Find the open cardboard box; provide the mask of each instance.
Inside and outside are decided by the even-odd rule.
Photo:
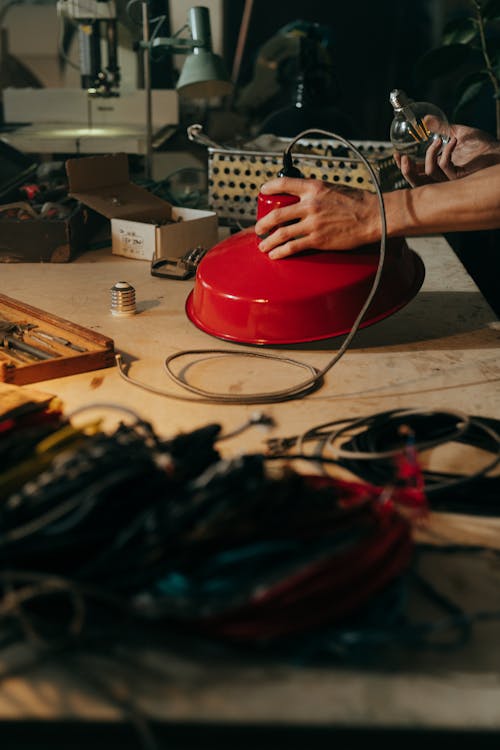
[[[174,206],[143,188],[130,182],[127,154],[114,154],[68,159],[66,165],[70,195],[76,198],[111,220],[112,254],[148,261],[163,258],[179,259],[197,246],[207,250],[218,242],[216,212]]]
[[[0,263],[25,262],[40,262],[63,263],[71,261],[81,253],[88,249],[89,244],[99,229],[100,224],[104,219],[88,208],[75,202],[75,206],[67,217],[59,219],[5,219],[0,217]]]
[[[0,263],[25,262],[68,262],[88,248],[89,241],[104,222],[102,217],[76,201],[71,201],[69,215],[59,218],[47,218],[37,217],[35,211],[32,218],[19,218],[15,214],[11,217],[6,210],[12,204],[25,204],[29,207],[41,202],[38,197],[31,202],[21,190],[23,185],[32,184],[38,185],[46,181],[38,178],[39,161],[30,155],[25,154],[0,140]]]

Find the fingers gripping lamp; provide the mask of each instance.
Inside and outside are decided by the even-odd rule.
[[[175,88],[181,96],[206,99],[226,96],[232,92],[233,87],[222,59],[212,51],[212,44],[209,11],[207,7],[197,6],[190,9],[188,15],[189,24],[183,27],[171,37],[162,37],[150,38],[148,0],[143,0],[142,12],[143,39],[140,45],[144,51],[144,87],[146,91],[146,139],[147,143],[146,166],[146,177],[151,177],[152,145],[152,115],[151,92],[150,55],[153,49],[166,48],[174,53],[187,55],[187,56]],[[189,27],[191,38],[180,37],[180,34]]]
[[[315,129],[299,134],[285,149],[281,176],[298,176],[291,157],[291,147],[303,136],[313,132],[335,138],[361,159],[369,171],[380,205],[382,225],[382,240],[380,244],[360,247],[354,251],[330,252],[311,250],[277,261],[260,252],[258,248],[259,239],[254,232],[240,232],[219,243],[204,256],[197,269],[194,288],[187,300],[186,311],[191,321],[202,330],[219,338],[247,344],[266,345],[295,344],[348,334],[336,358],[346,349],[358,328],[374,324],[405,306],[418,292],[424,277],[423,263],[402,238],[386,241],[385,214],[382,195],[374,170],[359,150],[350,142],[335,133]],[[257,213],[258,219],[273,209],[297,200],[295,196],[259,194]]]

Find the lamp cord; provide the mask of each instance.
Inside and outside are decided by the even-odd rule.
[[[303,397],[320,386],[324,377],[342,357],[352,342],[379,286],[386,255],[387,226],[383,196],[375,171],[369,162],[361,152],[352,142],[337,134],[326,130],[313,128],[302,131],[289,143],[284,153],[284,160],[289,156],[294,145],[302,138],[308,135],[317,134],[336,139],[358,156],[369,171],[378,200],[381,223],[381,234],[378,264],[370,290],[347,336],[337,352],[321,370],[308,364],[271,354],[218,349],[208,349],[182,350],[167,357],[164,364],[167,373],[173,382],[199,397],[198,398],[181,395],[151,386],[128,375],[120,353],[115,356],[120,375],[128,382],[152,393],[181,400],[208,403],[255,404],[276,403]],[[308,370],[311,375],[306,380],[285,389],[240,395],[210,391],[193,385],[173,371],[171,365],[176,359],[199,354],[214,354],[228,356],[255,357],[288,363],[293,366]]]

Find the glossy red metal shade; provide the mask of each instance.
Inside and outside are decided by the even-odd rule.
[[[294,344],[332,337],[349,332],[370,292],[379,261],[379,244],[371,245],[345,252],[323,252],[312,250],[279,260],[272,260],[258,249],[259,239],[252,228],[238,233],[219,243],[204,256],[198,267],[194,287],[186,302],[186,311],[190,320],[203,331],[216,337],[237,342],[260,345]],[[383,273],[376,293],[360,327],[371,325],[399,310],[415,296],[424,280],[424,267],[420,257],[408,247],[404,239],[388,240]],[[273,207],[259,205],[259,216]]]

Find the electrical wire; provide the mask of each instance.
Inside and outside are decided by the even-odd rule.
[[[275,424],[274,420],[271,416],[261,412],[253,412],[247,421],[229,432],[221,434],[217,438],[217,442],[233,438],[241,434],[252,426],[256,425],[260,425],[268,427],[273,427]]]
[[[500,463],[500,434],[482,419],[469,417],[467,427],[469,433],[472,429],[480,431],[487,442],[486,449],[492,454],[492,458],[477,470],[465,475],[444,475],[433,472],[423,472],[425,482],[424,489],[428,497],[451,489],[455,490],[463,485],[467,485],[491,473]],[[370,462],[365,459],[360,460],[366,469],[361,469],[353,452],[353,457],[349,458],[349,449],[338,456],[344,466],[360,473],[365,480],[368,474],[373,478],[372,468],[376,464],[376,457]],[[475,447],[485,449],[484,443],[476,437],[467,436],[467,431],[464,431],[457,436],[432,440],[429,442],[435,446],[459,440]],[[381,461],[378,465],[383,468],[385,464]],[[436,416],[443,412],[435,412],[434,416]],[[433,412],[424,412],[431,416]],[[384,474],[388,471],[386,464]]]
[[[321,370],[305,363],[271,354],[244,352],[233,350],[206,349],[184,350],[173,354],[167,357],[164,364],[167,373],[173,382],[199,397],[195,398],[180,395],[149,385],[129,376],[120,353],[114,356],[121,376],[124,380],[145,390],[163,396],[188,401],[195,401],[203,403],[236,404],[253,404],[276,403],[303,397],[322,386],[324,377],[342,357],[350,345],[379,287],[386,255],[387,227],[383,195],[374,169],[364,155],[352,142],[337,134],[326,130],[314,128],[301,131],[287,146],[284,153],[284,160],[290,158],[291,150],[298,141],[308,135],[317,134],[338,140],[357,155],[368,170],[378,199],[381,227],[381,234],[378,264],[370,290],[348,334],[337,352]],[[238,395],[212,391],[192,385],[184,378],[177,375],[171,367],[172,363],[181,358],[200,354],[223,354],[229,356],[252,356],[270,360],[272,362],[283,362],[310,371],[310,377],[294,386],[279,390]]]
[[[253,455],[223,462],[212,452],[213,426],[165,442],[148,435],[147,430],[120,426],[112,443],[94,435],[73,456],[53,471],[51,482],[42,482],[13,506],[5,502],[1,520],[10,545],[3,553],[0,575],[0,649],[16,638],[59,654],[95,643],[107,657],[107,641],[127,639],[124,623],[129,621],[134,638],[144,638],[151,647],[173,646],[164,636],[179,629],[191,636],[209,636],[229,645],[237,643],[290,659],[290,652],[302,648],[302,656],[369,659],[383,647],[455,648],[471,637],[473,624],[500,619],[499,609],[468,612],[421,575],[413,562],[414,545],[409,517],[383,505],[385,486],[343,482],[323,477],[302,477],[287,470],[277,479],[265,472],[266,456]],[[368,467],[391,458],[398,427],[405,418],[414,429],[415,448],[434,446],[451,438],[467,443],[468,435],[462,426],[480,420],[457,412],[401,409],[366,417],[369,442],[382,458],[361,462]],[[407,614],[405,604],[412,584],[445,615],[422,622]],[[349,419],[309,429],[298,445],[318,440],[322,450],[331,431],[347,434]],[[43,496],[60,504],[67,516],[47,522]],[[74,409],[73,415],[98,407],[117,409],[138,420],[133,410],[110,403]],[[477,445],[500,438],[489,423],[490,430],[471,437]],[[200,442],[208,443],[207,460],[193,468],[193,454],[200,452]],[[23,527],[23,512],[40,519],[39,529]],[[172,458],[167,472],[152,473],[161,456]],[[394,505],[404,500],[404,488],[394,488]],[[189,476],[177,469],[182,458],[192,471]],[[80,512],[66,508],[71,499],[80,500]],[[452,552],[485,550],[453,547]],[[48,489],[61,481],[60,493]],[[359,454],[370,453],[361,441]]]
[[[495,420],[471,416],[457,410],[439,409],[413,409],[409,408],[379,412],[360,418],[342,418],[312,427],[302,434],[283,438],[272,438],[267,441],[269,454],[265,457],[269,460],[304,460],[316,463],[327,476],[327,465],[334,465],[346,469],[360,479],[381,486],[391,481],[394,473],[394,460],[404,449],[405,437],[397,434],[398,427],[406,425],[413,431],[413,448],[418,454],[452,442],[459,442],[487,452],[492,456],[477,469],[468,474],[455,475],[422,469],[425,494],[433,499],[452,490],[456,494],[457,490],[487,477],[500,463],[500,423]],[[469,502],[467,511],[478,513],[483,505],[491,513],[495,506],[498,512],[499,503],[482,498],[482,502],[476,498],[473,504]],[[316,442],[312,452],[307,452],[306,443]],[[492,483],[500,480],[493,476],[488,480]],[[491,487],[490,494],[494,495],[496,487]],[[346,439],[340,446],[336,445],[342,438]],[[458,496],[449,501],[459,503]],[[481,494],[485,494],[488,488],[483,487]],[[467,503],[462,497],[460,504]]]
[[[272,403],[273,399],[265,393],[252,395],[241,399],[235,398],[231,401],[229,395],[226,399],[222,393],[220,400],[218,395],[207,391],[205,399],[167,391],[131,377],[128,373],[121,354],[117,353],[115,358],[120,376],[128,383],[137,386],[143,390],[154,394],[188,402],[203,403],[209,404],[220,403],[261,404]],[[263,353],[247,352],[238,352],[230,350],[211,350],[202,349],[179,352],[177,356],[199,354],[221,354],[238,355],[242,357],[258,357],[266,359],[273,359],[306,369],[315,375],[318,371],[313,366],[291,359],[271,356]],[[310,388],[312,392],[317,386],[316,381]],[[280,402],[287,399],[279,398]],[[183,380],[179,385],[184,386]],[[295,398],[291,394],[288,398]]]
[[[68,413],[67,416],[68,421],[71,421],[75,416],[88,411],[98,409],[102,409],[122,412],[122,413],[127,415],[134,419],[138,424],[147,425],[152,433],[152,428],[150,424],[145,421],[136,411],[129,407],[111,402],[97,402],[91,403],[76,408]]]
[[[407,420],[413,416],[428,417],[442,415],[456,420],[456,424],[447,433],[433,436],[422,440],[415,439],[414,446],[416,450],[423,451],[457,438],[465,432],[470,425],[471,419],[467,414],[458,411],[442,410],[401,409],[392,411],[387,418],[387,425],[390,420],[398,420],[402,418]],[[345,434],[348,429],[354,430],[358,427],[365,426],[374,416],[352,420],[329,433],[325,442],[325,449],[331,448],[335,458],[353,460],[366,460],[371,461],[396,457],[401,451],[401,446],[383,450],[369,450],[365,451],[342,448],[334,445],[335,441]]]

